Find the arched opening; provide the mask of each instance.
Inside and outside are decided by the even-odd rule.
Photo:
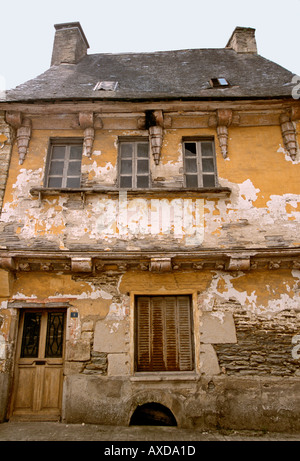
[[[150,402],[137,407],[132,416],[130,421],[130,425],[135,425],[158,426],[177,426],[176,420],[173,414],[170,409],[161,404],[154,402]]]

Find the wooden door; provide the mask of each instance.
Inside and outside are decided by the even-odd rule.
[[[22,311],[20,326],[18,345],[18,351],[12,403],[12,412],[11,419],[42,420],[40,421],[59,420],[61,412],[63,365],[64,344],[65,326],[65,312],[61,311],[31,311]]]

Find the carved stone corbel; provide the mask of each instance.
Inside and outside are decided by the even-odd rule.
[[[150,128],[149,126],[149,131],[150,143],[152,152],[154,159],[155,164],[158,165],[160,160],[161,152],[163,137],[163,128],[160,126],[151,126]]]
[[[288,114],[281,114],[280,119],[280,123],[282,135],[284,146],[286,150],[289,154],[293,161],[294,160],[295,160],[297,152],[297,148],[296,131],[292,121],[291,120]]]
[[[31,121],[27,118],[26,117],[23,121],[22,125],[17,130],[17,141],[19,157],[19,163],[22,165],[25,159],[28,149],[31,136]]]
[[[150,266],[149,270],[153,272],[157,272],[159,273],[164,272],[168,272],[172,270],[171,258],[152,258],[150,264]]]
[[[18,111],[7,111],[5,116],[6,122],[16,130],[17,143],[18,147],[19,159],[19,163],[23,165],[27,152],[31,136],[31,120],[27,118],[23,118],[22,112]]]
[[[78,257],[80,258],[72,258],[71,261],[71,270],[74,272],[91,272],[92,270],[92,259],[88,257],[89,258],[82,258]]]
[[[217,112],[217,132],[220,148],[224,159],[226,159],[228,155],[228,128],[232,121],[232,110],[226,109],[218,109]]]
[[[12,257],[1,257],[0,260],[0,268],[3,269],[10,271],[12,271],[16,269],[15,263]]]
[[[158,165],[160,160],[162,144],[163,142],[163,132],[164,120],[163,113],[161,110],[151,111],[150,117],[148,114],[149,124],[149,136],[151,148],[154,159],[155,164]]]
[[[87,155],[89,158],[92,154],[93,144],[95,135],[94,124],[94,116],[93,112],[83,112],[79,113],[79,123],[80,127],[84,130],[84,148]]]
[[[233,271],[245,271],[250,270],[250,257],[246,256],[244,256],[239,257],[230,257],[230,258],[225,267],[226,270]]]

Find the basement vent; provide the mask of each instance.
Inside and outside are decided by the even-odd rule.
[[[112,81],[98,81],[94,88],[94,91],[100,90],[107,91],[116,91],[118,84],[118,82]]]
[[[229,82],[223,77],[219,78],[212,78],[210,81],[210,86],[215,88],[216,87],[225,87],[229,86]]]

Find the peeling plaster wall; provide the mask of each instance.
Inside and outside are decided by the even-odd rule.
[[[63,419],[68,422],[86,422],[102,424],[129,424],[129,417],[138,404],[146,403],[150,398],[170,406],[181,426],[206,429],[215,427],[258,428],[296,430],[300,405],[298,389],[299,375],[299,358],[300,308],[299,300],[300,270],[261,271],[251,272],[237,272],[230,274],[221,271],[181,272],[161,274],[134,271],[105,273],[96,275],[47,274],[38,272],[18,273],[9,300],[1,302],[1,317],[6,320],[1,326],[2,335],[12,330],[10,324],[17,315],[18,308],[12,307],[15,302],[26,307],[35,303],[68,302],[66,347],[64,371],[65,378]],[[198,378],[176,376],[160,379],[153,377],[133,378],[133,366],[134,342],[132,326],[134,307],[129,293],[136,292],[152,294],[193,293],[195,361]],[[274,394],[285,394],[286,385],[289,390],[289,400],[281,399],[279,406]],[[257,420],[253,415],[253,403],[257,406]],[[72,317],[70,312],[77,312],[78,317]]]
[[[5,381],[2,408],[6,407],[16,338],[16,328],[19,308],[64,301],[67,307],[67,328],[64,373],[64,404],[63,417],[66,421],[105,424],[129,424],[129,416],[138,404],[154,400],[171,407],[181,425],[202,428],[220,427],[294,429],[299,427],[300,270],[262,268],[254,271],[230,273],[218,270],[176,271],[160,274],[119,269],[96,274],[17,272],[14,279],[9,279],[6,270],[0,273],[0,378]],[[230,198],[143,198],[88,196],[84,205],[79,196],[44,196],[40,204],[38,197],[30,197],[30,188],[43,185],[48,137],[75,135],[70,131],[34,130],[27,157],[23,165],[19,165],[17,152],[14,146],[0,226],[0,245],[9,249],[76,250],[98,249],[115,250],[188,249],[257,248],[298,247],[300,231],[299,158],[292,162],[283,149],[279,127],[230,128],[228,160],[223,159],[216,139],[217,164],[220,185],[232,188]],[[191,293],[193,302],[195,365],[196,377],[134,378],[134,301],[132,293],[159,294]],[[117,178],[117,136],[142,134],[134,131],[103,130],[96,135],[92,157],[83,156],[82,175],[83,186],[115,186]],[[183,180],[181,140],[183,136],[216,135],[213,129],[168,129],[165,133],[160,166],[151,165],[153,181],[168,186],[181,185]],[[283,398],[288,388],[292,402]],[[279,404],[275,392],[282,396]]]
[[[18,156],[14,146],[11,170],[9,175],[1,222],[2,235],[0,243],[9,247],[40,247],[60,249],[76,249],[82,246],[100,249],[118,247],[125,249],[130,241],[137,247],[144,248],[157,246],[163,248],[194,246],[206,248],[257,247],[294,247],[299,245],[300,225],[300,198],[298,182],[300,165],[300,159],[292,161],[283,150],[279,127],[230,128],[229,155],[226,161],[222,158],[216,138],[217,164],[220,186],[232,188],[231,198],[195,198],[191,199],[166,197],[162,198],[127,197],[125,192],[117,198],[99,195],[88,195],[84,205],[79,195],[44,196],[41,202],[29,194],[30,188],[43,185],[48,139],[55,134],[45,130],[37,130],[33,135],[27,157],[23,165],[18,165]],[[133,130],[124,131],[104,130],[96,136],[92,158],[83,157],[82,174],[82,185],[115,187],[117,179],[117,137],[138,134]],[[157,167],[151,158],[152,180],[164,187],[181,185],[183,181],[183,170],[181,141],[184,136],[215,135],[214,129],[195,129],[169,130],[165,133],[161,162]],[[71,136],[72,132],[55,132],[56,136]]]
[[[242,331],[252,338],[256,329],[264,332],[266,338],[271,338],[267,350],[277,349],[277,345],[272,343],[275,334],[280,330],[282,339],[286,340],[284,347],[285,360],[281,364],[281,376],[298,375],[299,360],[293,357],[292,337],[300,333],[300,271],[277,270],[272,272],[262,271],[248,273],[242,272],[227,274],[221,271],[185,272],[158,274],[130,271],[121,274],[117,272],[93,276],[52,275],[39,273],[20,273],[16,278],[10,302],[24,303],[23,307],[31,303],[44,303],[45,308],[49,302],[66,301],[69,305],[69,312],[77,312],[79,316],[74,318],[68,315],[67,336],[67,362],[76,362],[81,371],[86,373],[95,372],[91,362],[93,356],[99,354],[109,362],[117,359],[110,354],[119,354],[119,362],[121,367],[117,373],[128,375],[133,369],[133,333],[130,329],[130,323],[134,317],[134,309],[128,293],[140,292],[148,294],[163,294],[186,293],[194,294],[194,319],[196,362],[196,370],[207,375],[216,375],[228,372],[223,364],[225,352],[219,346],[223,344],[232,351],[226,355],[238,355],[236,349],[243,355],[244,341],[239,335]],[[253,354],[264,354],[266,363],[268,358],[264,343],[257,342],[253,339]],[[242,367],[242,373],[259,374],[259,370],[248,363],[247,367]],[[1,308],[4,314],[11,311],[3,301]],[[240,374],[241,370],[236,364],[234,374]],[[213,355],[215,366],[210,361]],[[105,368],[105,375],[111,373]],[[273,373],[270,365],[269,374]]]

